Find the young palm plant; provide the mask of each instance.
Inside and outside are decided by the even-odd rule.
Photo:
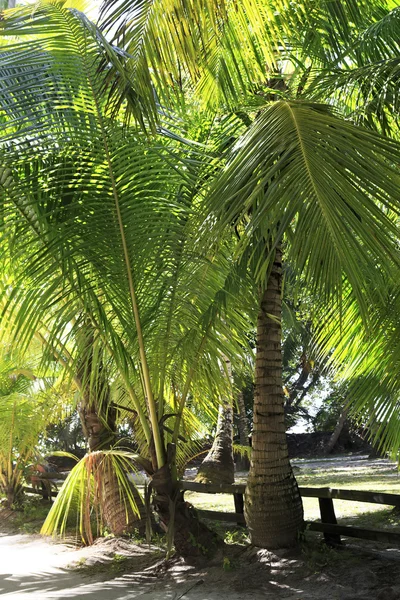
[[[30,364],[33,360],[23,360],[12,355],[4,344],[1,351],[0,392],[0,491],[5,495],[7,504],[11,507],[22,499],[24,479],[28,474],[28,468],[31,463],[36,463],[39,455],[38,445],[40,436],[44,434],[46,427],[50,420],[50,415],[54,408],[45,396],[39,386]]]

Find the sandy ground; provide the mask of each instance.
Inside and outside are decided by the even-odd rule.
[[[270,552],[236,548],[230,556],[230,568],[227,572],[218,563],[203,569],[191,567],[178,560],[166,564],[153,550],[131,544],[122,540],[107,540],[90,548],[75,550],[65,545],[55,544],[36,536],[4,534],[0,538],[0,593],[4,599],[27,599],[34,600],[61,599],[126,600],[130,599],[151,600],[256,600],[274,599],[299,600],[353,599],[400,600],[400,553],[396,551],[363,551],[353,546],[336,553],[333,562],[323,552],[317,560],[283,552],[278,555]],[[122,573],[113,572],[111,556],[116,552],[129,557],[129,571]],[[71,568],[73,563],[81,561],[86,560],[85,567],[78,570]]]
[[[41,537],[14,533],[4,518],[0,523],[0,596],[5,599],[37,600],[58,599],[117,600],[295,600],[400,600],[400,549],[390,548],[368,542],[346,542],[340,550],[330,550],[309,533],[310,538],[302,553],[284,551],[275,553],[238,546],[229,548],[226,553],[204,568],[189,566],[179,560],[166,561],[158,548],[136,545],[125,540],[105,539],[89,548],[76,549],[71,545],[57,543]],[[368,467],[366,459],[359,458],[335,459],[328,465],[315,460],[315,468],[340,468]]]

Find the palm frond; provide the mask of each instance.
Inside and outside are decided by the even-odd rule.
[[[105,503],[101,501],[105,494],[109,495],[114,491],[119,497],[122,508],[126,516],[126,522],[128,526],[131,512],[140,518],[140,513],[137,503],[137,490],[127,476],[135,470],[135,461],[136,455],[126,451],[113,449],[108,451],[99,451],[88,454],[75,465],[59,492],[42,527],[41,534],[46,535],[59,535],[64,536],[69,530],[74,529],[84,543],[92,544],[94,538],[102,534],[107,525],[105,516],[101,510]],[[110,480],[109,473],[114,475],[119,485],[113,490],[105,488],[106,482]]]
[[[288,251],[289,260],[314,290],[323,289],[326,297],[341,294],[343,272],[348,279],[361,306],[367,309],[366,296],[368,291],[361,277],[360,265],[367,265],[379,278],[379,272],[390,272],[393,262],[397,262],[397,225],[390,215],[399,213],[398,197],[399,183],[397,170],[394,166],[399,160],[400,146],[396,143],[338,118],[326,106],[299,102],[276,102],[266,108],[238,143],[225,170],[216,180],[207,206],[217,217],[215,232],[237,223],[243,230],[242,247],[248,245],[257,231],[258,240],[263,239],[264,247],[272,240],[276,243],[288,231],[290,240]],[[259,264],[258,277],[264,277],[268,264],[268,251]]]

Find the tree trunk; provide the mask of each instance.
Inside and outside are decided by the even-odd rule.
[[[268,281],[266,290],[262,293],[257,326],[257,347],[255,381],[254,415],[251,465],[245,495],[245,515],[252,544],[271,549],[296,545],[303,520],[303,511],[300,493],[289,461],[284,418],[284,399],[282,385],[281,320],[281,301],[282,257],[280,248],[277,248],[274,262]]]
[[[133,510],[126,496],[126,491],[122,488],[115,472],[108,468],[100,468],[101,484],[99,488],[101,509],[105,524],[112,534],[119,535],[138,529],[143,534],[145,530],[146,513],[144,503],[140,495],[132,484],[128,483],[133,492],[139,513],[139,515]],[[107,424],[98,415],[94,406],[81,407],[79,412],[90,452],[110,449],[116,440],[115,429],[115,411],[109,411]]]
[[[12,507],[15,502],[15,498],[16,496],[14,487],[10,485],[6,490],[6,506],[10,508],[12,508]]]
[[[116,410],[112,404],[109,385],[101,360],[97,356],[97,374],[95,386],[91,384],[92,374],[92,354],[94,344],[90,326],[81,331],[80,341],[81,361],[78,367],[77,377],[81,382],[81,402],[78,410],[84,435],[90,452],[109,450],[116,443]],[[115,535],[131,532],[135,529],[139,529],[141,533],[144,532],[146,511],[142,498],[131,483],[127,482],[133,492],[140,516],[136,514],[132,508],[127,498],[127,492],[123,488],[118,480],[116,473],[108,467],[104,468],[100,467],[101,485],[99,486],[101,511],[107,528]],[[103,402],[97,401],[100,396]]]
[[[196,481],[203,483],[222,483],[229,484],[234,483],[233,437],[233,410],[230,404],[228,402],[220,404],[219,409],[216,433],[212,447],[201,465],[196,476]]]
[[[348,412],[346,408],[344,408],[340,415],[338,422],[329,440],[325,449],[325,454],[328,454],[332,452],[337,442],[345,424],[347,416],[347,412]]]
[[[184,501],[183,494],[177,488],[176,484],[173,480],[169,466],[167,464],[153,474],[152,485],[155,492],[154,507],[160,518],[161,525],[166,532],[172,547],[172,538],[177,553],[185,558],[200,557],[211,557],[218,549],[224,545],[223,541],[203,523],[199,521],[196,510],[188,503]]]
[[[129,533],[136,529],[144,536],[146,528],[146,513],[144,503],[138,491],[134,488],[133,483],[130,487],[134,497],[139,514],[134,511],[127,498],[126,491],[122,488],[120,483],[114,470],[107,468],[101,471],[102,479],[101,496],[102,512],[105,523],[112,533],[117,536]]]
[[[248,422],[245,407],[243,392],[242,391],[237,395],[238,419],[238,423],[239,441],[241,446],[245,446],[249,447],[249,433]],[[236,462],[236,467],[237,471],[248,470],[250,465],[249,457],[240,455]]]
[[[229,484],[234,483],[233,435],[233,410],[231,398],[223,398],[219,406],[217,425],[216,432],[213,444],[208,454],[199,468],[196,481],[203,483],[224,483]],[[226,370],[230,385],[232,382],[232,367],[229,359],[225,356]]]

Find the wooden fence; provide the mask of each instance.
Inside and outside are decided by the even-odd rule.
[[[323,532],[326,542],[337,544],[341,542],[341,536],[358,538],[400,545],[400,533],[386,530],[341,525],[337,523],[333,500],[343,500],[379,504],[400,507],[400,495],[387,493],[341,489],[299,487],[302,497],[318,498],[321,517],[321,522],[305,522],[305,527],[312,531]],[[213,494],[221,493],[233,495],[235,512],[230,513],[211,510],[197,510],[199,516],[207,519],[233,523],[245,527],[244,506],[244,498],[245,484],[203,484],[191,481],[184,480],[180,481],[180,489],[184,492],[188,491]],[[68,474],[52,473],[44,473],[39,478],[47,481],[65,479]],[[33,488],[23,488],[26,492],[39,494],[48,496],[46,491]],[[51,496],[57,496],[57,491],[51,491]]]
[[[387,530],[364,528],[353,526],[344,526],[337,523],[334,507],[334,499],[387,505],[400,507],[400,495],[386,493],[343,489],[321,488],[313,488],[299,487],[302,497],[318,498],[321,517],[321,522],[306,522],[305,527],[312,531],[323,532],[326,542],[337,544],[341,542],[341,536],[358,538],[400,545],[400,533]],[[235,513],[228,513],[219,511],[201,510],[197,511],[200,516],[207,519],[236,523],[245,527],[245,521],[243,508],[244,504],[243,497],[245,489],[245,484],[235,484],[231,485],[221,484],[204,484],[182,480],[180,484],[180,490],[213,494],[221,493],[234,495]]]

